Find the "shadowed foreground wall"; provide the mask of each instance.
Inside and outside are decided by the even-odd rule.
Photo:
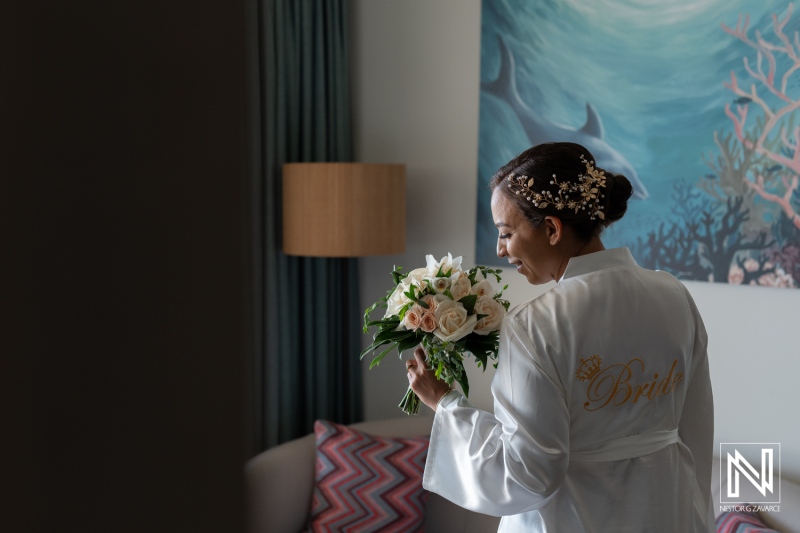
[[[247,352],[248,212],[245,146],[244,8],[242,2],[4,2],[0,10],[0,139],[0,429],[0,530],[11,532],[79,531],[86,532],[234,532],[243,530],[241,471],[245,457],[244,372]]]

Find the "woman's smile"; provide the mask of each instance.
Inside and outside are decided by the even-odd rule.
[[[495,190],[492,196],[492,211],[494,220],[499,232],[497,250],[498,256],[507,259],[509,263],[514,266],[519,273],[524,275],[529,283],[540,284],[551,281],[552,276],[546,274],[556,268],[551,264],[557,255],[550,245],[546,231],[542,228],[534,228],[524,217],[521,211],[504,195]]]

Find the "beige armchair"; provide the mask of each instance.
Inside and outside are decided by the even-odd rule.
[[[268,450],[247,461],[245,472],[248,512],[248,533],[296,533],[303,530],[310,508],[314,484],[315,452],[315,440],[312,434]],[[473,513],[457,506],[431,492],[429,496],[425,525],[425,531],[463,533],[493,533],[497,531],[500,518]],[[351,427],[370,434],[382,436],[405,437],[430,434],[433,417],[420,415],[356,424]]]

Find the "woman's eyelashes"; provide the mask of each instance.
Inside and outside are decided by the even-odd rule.
[[[509,233],[505,233],[507,234],[501,234],[500,233],[499,238],[504,240],[509,238],[512,235]]]

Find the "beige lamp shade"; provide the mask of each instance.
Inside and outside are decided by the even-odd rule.
[[[288,163],[283,166],[283,252],[289,255],[325,257],[352,257],[401,253],[405,251],[405,223],[406,216],[405,165],[395,164],[340,163]]]

